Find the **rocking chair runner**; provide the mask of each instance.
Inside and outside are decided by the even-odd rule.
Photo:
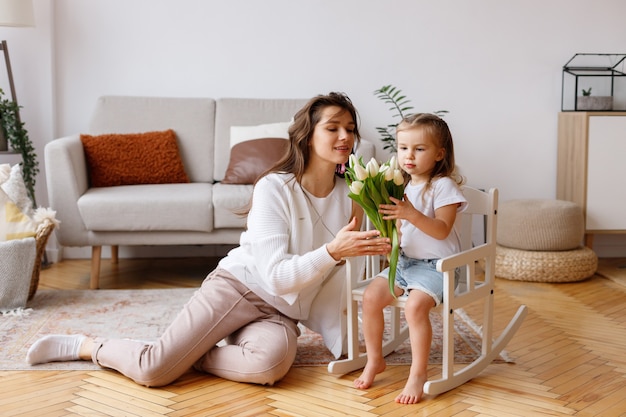
[[[466,210],[458,215],[455,225],[461,240],[461,252],[442,259],[437,262],[437,270],[443,273],[444,285],[444,299],[441,310],[443,317],[443,358],[441,378],[427,382],[424,387],[424,392],[431,395],[437,395],[457,387],[475,377],[491,363],[508,343],[519,328],[527,312],[526,305],[520,306],[514,316],[495,342],[492,337],[497,215],[498,195],[497,189],[493,188],[486,192],[471,187],[463,186],[463,192],[468,202]],[[345,374],[364,367],[367,360],[366,353],[359,352],[359,331],[358,302],[362,300],[364,291],[371,278],[363,280],[351,271],[359,269],[353,265],[355,259],[349,259],[346,268],[348,301],[347,306],[348,358],[329,362],[328,372],[332,374]],[[472,362],[455,371],[454,356],[454,311],[477,301],[483,301],[482,344],[481,355]],[[383,355],[388,355],[408,338],[408,326],[400,326],[400,309],[404,308],[406,297],[401,295],[392,305],[391,310],[390,337],[383,342]],[[368,257],[366,265],[366,276],[373,277],[379,270],[377,257]],[[473,233],[479,226],[485,232],[485,243],[473,244]],[[455,268],[461,269],[461,279],[456,292],[454,286]],[[476,273],[476,268],[480,263],[484,268],[484,277]]]

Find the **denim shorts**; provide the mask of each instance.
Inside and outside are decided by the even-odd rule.
[[[395,285],[403,289],[406,293],[414,289],[419,290],[431,296],[437,305],[441,304],[443,297],[443,273],[436,270],[436,266],[438,259],[425,259],[427,260],[409,258],[401,254],[399,257],[396,273]],[[388,278],[389,268],[382,270],[378,275],[383,277]],[[460,273],[458,267],[455,273],[455,289],[458,284]]]

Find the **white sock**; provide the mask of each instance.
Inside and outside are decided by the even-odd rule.
[[[36,341],[29,349],[27,354],[26,361],[31,365],[56,361],[71,361],[79,359],[79,353],[82,343],[87,337],[83,335],[48,335]]]

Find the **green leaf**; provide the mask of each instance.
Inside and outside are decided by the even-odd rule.
[[[399,243],[397,229],[398,228],[394,227],[392,233],[392,250],[390,254],[389,265],[389,273],[388,277],[389,285],[389,289],[394,298],[397,298],[394,291],[395,283],[395,279],[399,254]]]
[[[408,112],[415,108],[410,104],[410,100],[403,94],[401,90],[391,84],[383,86],[377,90],[374,91],[374,95],[385,104],[391,104],[391,106],[387,109],[392,112],[392,118],[398,118],[402,119],[410,114]],[[395,131],[397,124],[389,124],[386,128],[376,127],[377,132],[381,135],[381,140],[384,144],[383,149],[388,149],[393,153],[397,152],[395,136]],[[446,110],[439,110],[433,113],[440,117],[449,112]]]
[[[24,182],[33,205],[36,207],[36,203],[34,190],[36,182],[36,177],[39,172],[39,165],[34,148],[28,136],[28,133],[19,117],[19,110],[21,107],[15,102],[4,97],[4,91],[0,88],[0,125],[10,147],[14,151],[20,154],[22,159],[21,166],[22,174]]]

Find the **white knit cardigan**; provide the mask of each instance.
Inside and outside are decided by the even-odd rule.
[[[308,327],[322,335],[327,346],[336,357],[340,356],[345,344],[345,269],[336,265],[337,261],[330,256],[325,246],[313,248],[313,224],[304,192],[292,174],[268,174],[255,185],[251,209],[248,215],[248,229],[241,235],[240,246],[234,249],[218,265],[227,270],[263,299],[291,318],[302,321]],[[337,180],[335,187],[341,187],[341,192],[335,194],[337,200],[334,215],[343,217],[347,225],[352,213],[352,201],[348,196],[348,188],[344,181]]]

